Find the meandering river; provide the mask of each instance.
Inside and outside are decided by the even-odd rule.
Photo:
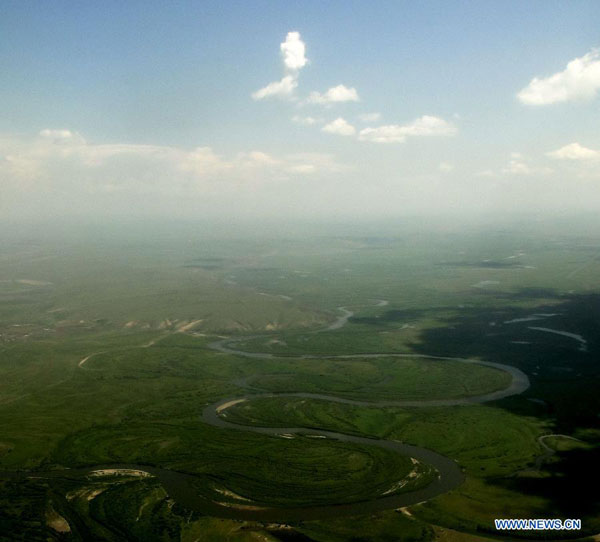
[[[224,429],[257,433],[274,436],[310,435],[363,445],[380,447],[415,459],[434,468],[438,475],[425,487],[416,490],[394,495],[383,495],[379,498],[354,503],[322,505],[311,507],[281,508],[270,508],[254,506],[247,502],[239,505],[221,505],[200,495],[195,487],[199,479],[194,475],[142,464],[120,464],[98,465],[83,469],[71,469],[41,472],[0,472],[0,477],[18,478],[35,477],[49,478],[85,476],[95,469],[131,469],[145,471],[157,477],[170,497],[187,509],[214,516],[265,521],[283,521],[316,519],[361,514],[413,505],[430,499],[456,488],[463,482],[464,476],[459,466],[453,460],[434,451],[392,440],[362,437],[336,432],[297,427],[261,427],[236,424],[229,421],[223,416],[225,410],[241,401],[262,397],[278,397],[285,396],[309,398],[360,406],[385,407],[427,407],[464,405],[493,401],[524,392],[529,386],[529,380],[526,374],[512,366],[480,360],[413,354],[383,353],[368,353],[334,356],[276,356],[288,359],[359,359],[384,357],[419,358],[481,365],[508,372],[512,377],[510,385],[505,389],[478,396],[449,399],[371,402],[315,393],[263,393],[259,391],[222,399],[203,408],[201,418],[203,422]],[[251,338],[245,337],[238,339],[224,339],[208,345],[214,350],[233,355],[261,359],[271,359],[275,357],[271,352],[246,352],[235,348],[234,343]],[[346,324],[354,312],[340,306],[343,315],[322,331],[338,330]],[[239,380],[238,385],[245,387],[245,380]]]

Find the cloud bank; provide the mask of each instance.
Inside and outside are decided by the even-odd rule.
[[[275,156],[259,150],[241,152],[229,157],[218,154],[209,146],[202,146],[191,149],[156,145],[122,144],[93,144],[67,130],[47,130],[40,131],[37,137],[24,138],[8,137],[0,139],[0,178],[4,179],[0,187],[0,201],[5,197],[48,194],[52,197],[76,197],[84,200],[98,193],[121,192],[132,196],[136,194],[162,194],[170,196],[197,196],[204,193],[228,193],[241,190],[252,190],[259,186],[288,182],[306,176],[335,174],[346,169],[330,155],[322,153],[292,153]]]

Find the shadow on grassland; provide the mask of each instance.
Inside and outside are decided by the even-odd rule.
[[[520,367],[530,377],[531,387],[523,396],[510,398],[493,404],[498,407],[518,413],[553,421],[557,433],[572,434],[578,430],[594,448],[559,452],[553,457],[558,460],[541,466],[540,477],[519,477],[499,479],[492,482],[504,487],[549,499],[558,517],[576,518],[583,517],[600,518],[600,398],[600,294],[591,294],[562,297],[550,291],[529,289],[502,296],[504,300],[511,297],[517,302],[540,300],[540,304],[530,308],[507,306],[463,309],[456,315],[445,318],[445,325],[438,328],[423,330],[419,343],[411,345],[416,352],[446,356],[475,357]],[[548,329],[574,334],[569,336],[550,333]]]
[[[596,523],[600,523],[600,499],[598,491],[600,484],[600,448],[560,452],[555,456],[559,461],[544,465],[540,472],[545,477],[521,477],[494,481],[521,493],[543,496],[550,500],[556,512],[557,517],[568,518],[596,518]]]

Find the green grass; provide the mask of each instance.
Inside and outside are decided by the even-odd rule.
[[[393,400],[450,399],[483,394],[508,387],[511,381],[510,375],[503,371],[487,367],[444,360],[389,358],[382,357],[378,359],[327,360],[315,359],[291,362],[286,360],[269,361],[267,370],[277,371],[270,374],[258,375],[247,382],[252,389],[276,392],[299,392],[332,393],[338,396],[374,401]]]
[[[475,405],[463,407],[439,408],[415,408],[409,409],[365,407],[301,398],[259,398],[229,407],[227,411],[228,421],[253,425],[310,427],[389,439],[399,440],[438,451],[455,459],[472,475],[487,477],[508,475],[532,463],[543,452],[536,438],[544,432],[545,425],[534,418],[525,418],[497,408]]]
[[[304,438],[284,439],[212,428],[199,421],[205,403],[246,393],[238,384],[242,378],[256,389],[284,392],[305,391],[369,400],[446,398],[480,394],[507,386],[507,374],[475,365],[417,359],[248,359],[209,351],[207,344],[223,334],[242,338],[239,347],[278,355],[395,352],[471,357],[515,365],[528,372],[533,385],[524,396],[492,404],[445,408],[411,409],[360,407],[296,398],[255,399],[228,409],[228,418],[241,423],[318,428],[406,441],[451,456],[466,470],[467,482],[454,491],[411,509],[416,520],[392,511],[370,516],[294,524],[294,529],[315,541],[369,540],[431,540],[433,523],[463,532],[488,533],[494,517],[561,517],[572,510],[582,515],[586,529],[600,529],[597,485],[599,378],[598,368],[600,267],[596,229],[586,227],[579,236],[562,234],[561,226],[523,224],[501,229],[427,231],[408,225],[373,236],[362,232],[311,239],[211,240],[193,230],[79,239],[0,241],[0,469],[23,469],[57,465],[68,467],[115,461],[149,463],[197,474],[199,492],[211,499],[227,499],[215,489],[224,488],[262,503],[285,505],[350,501],[379,495],[407,471],[406,459],[379,449]],[[1,481],[0,536],[34,540],[59,539],[45,524],[45,513],[50,505],[72,523],[73,539],[138,540],[286,540],[278,528],[193,515],[168,499],[155,480],[129,480],[111,486],[91,501],[66,495],[91,484],[87,480],[26,482]],[[541,325],[583,334],[588,340],[588,353],[579,352],[571,339],[532,332],[526,323],[503,323],[539,312],[559,314]],[[538,473],[531,466],[542,451],[536,437],[554,431],[582,438],[583,444],[558,438],[545,441],[558,452]],[[315,333],[337,317],[338,305],[354,310],[356,316],[341,330]],[[79,369],[79,360],[98,352]],[[176,332],[195,321],[185,334]]]
[[[362,446],[330,440],[297,437],[288,439],[222,430],[211,427],[148,425],[140,427],[136,424],[117,427],[92,428],[68,437],[58,447],[52,458],[53,462],[62,465],[88,465],[112,463],[152,464],[198,475],[198,491],[210,499],[227,500],[215,489],[224,488],[260,504],[293,506],[323,503],[350,502],[380,495],[396,481],[403,479],[412,468],[411,460],[395,453],[372,446]],[[430,475],[426,470],[419,484],[426,484]]]
[[[81,341],[71,343],[13,343],[3,351],[6,361],[3,367],[6,377],[3,385],[6,401],[0,408],[0,422],[3,427],[0,450],[0,465],[4,468],[26,468],[36,466],[47,460],[52,451],[66,436],[94,426],[118,425],[132,419],[154,422],[196,421],[202,405],[237,389],[231,380],[240,373],[239,367],[247,362],[230,359],[227,363],[224,356],[213,352],[174,346],[169,348],[158,347],[140,348],[141,341],[148,338],[128,334],[127,338],[132,347],[124,347],[122,342],[109,337],[104,346],[108,353],[90,358],[82,368],[77,367],[84,355],[96,351],[103,338],[95,335],[86,345]],[[202,339],[196,339],[194,343],[202,343]]]
[[[398,511],[388,511],[369,517],[353,517],[349,518],[306,522],[299,530],[309,536],[317,542],[345,542],[349,540],[376,542],[395,542],[399,541],[408,542],[426,542],[434,540],[433,531],[427,524],[405,516]]]

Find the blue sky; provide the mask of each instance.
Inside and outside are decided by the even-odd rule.
[[[597,2],[347,2],[80,2],[3,2],[0,26],[0,211],[12,214],[132,212],[130,202],[137,201],[136,214],[199,215],[393,216],[410,213],[512,212],[533,208],[548,212],[592,210],[600,204],[600,54],[600,7]],[[295,56],[300,65],[289,67],[280,44]],[[276,83],[275,90],[257,97],[259,90]]]

